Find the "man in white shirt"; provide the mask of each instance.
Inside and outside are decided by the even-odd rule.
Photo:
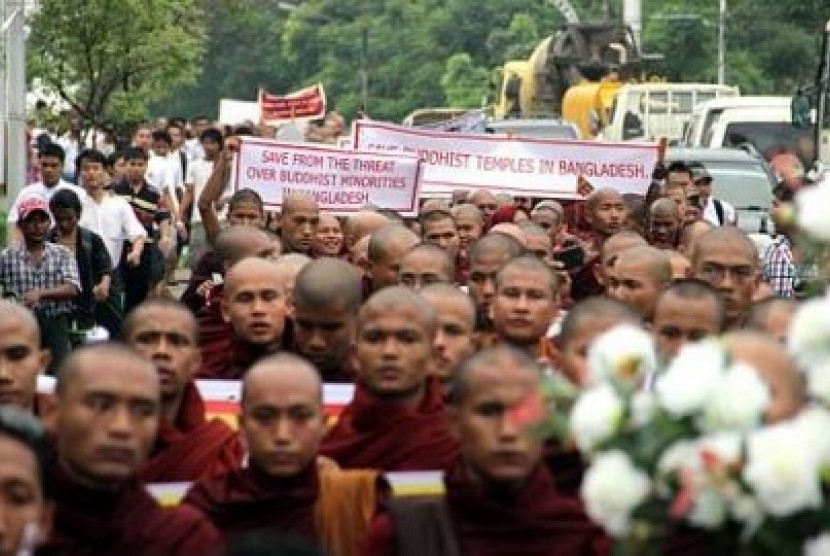
[[[84,197],[82,214],[79,224],[100,235],[104,242],[113,264],[116,269],[122,256],[125,241],[130,241],[133,247],[127,257],[127,263],[133,266],[140,264],[144,242],[147,236],[146,230],[139,221],[129,203],[122,198],[104,190],[105,157],[98,151],[85,149],[80,158],[80,171],[86,191]],[[113,280],[119,274],[114,271]]]
[[[223,137],[220,131],[214,128],[208,128],[201,133],[200,140],[201,145],[205,154],[203,158],[192,160],[188,165],[187,177],[185,181],[185,191],[180,209],[180,222],[188,222],[187,216],[189,211],[201,194],[213,170],[215,161],[221,154],[223,146]],[[201,216],[198,210],[193,210],[190,221],[191,225],[189,237],[190,252],[195,258],[203,251],[206,245],[206,238]]]
[[[204,158],[205,154],[201,142],[201,135],[211,124],[210,118],[206,116],[197,116],[191,120],[190,128],[191,136],[185,143],[185,150],[190,161]]]
[[[65,151],[59,144],[49,143],[40,149],[38,156],[41,175],[41,181],[26,185],[21,190],[10,208],[7,220],[12,232],[12,243],[18,243],[22,239],[17,226],[18,210],[21,201],[32,197],[38,197],[48,202],[56,191],[60,189],[72,189],[82,200],[84,196],[84,189],[65,181],[61,178],[65,159]]]
[[[694,183],[699,195],[700,203],[704,219],[717,226],[732,225],[737,225],[737,219],[735,210],[733,206],[725,201],[712,197],[712,187],[713,179],[704,166],[700,165],[693,168],[694,178]]]

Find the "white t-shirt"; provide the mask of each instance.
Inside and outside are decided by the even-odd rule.
[[[22,200],[34,197],[40,197],[48,202],[57,190],[64,189],[69,189],[75,192],[83,203],[86,193],[80,186],[61,180],[54,186],[49,188],[42,182],[37,182],[24,186],[19,193],[10,209],[7,219],[9,224],[16,224],[18,219],[18,213],[19,205]]]
[[[82,215],[79,224],[100,235],[104,242],[111,258],[114,267],[118,265],[121,259],[124,241],[134,241],[140,237],[147,237],[146,230],[138,220],[133,210],[127,201],[116,195],[106,193],[99,204],[87,195],[84,200]]]
[[[713,196],[707,199],[706,205],[703,211],[703,218],[716,226],[720,226],[722,222],[719,222]],[[723,225],[730,225],[735,223],[735,210],[732,205],[723,200],[719,200],[723,208],[724,218]]]
[[[185,141],[184,148],[189,160],[191,161],[203,159],[205,155],[204,150],[199,139],[197,138],[192,138]]]
[[[185,183],[187,185],[193,185],[194,190],[193,197],[193,203],[194,209],[192,215],[192,222],[197,223],[201,222],[201,215],[196,205],[201,194],[207,182],[213,171],[214,166],[214,162],[203,158],[191,161],[188,165],[187,176]]]
[[[182,185],[183,179],[181,165],[181,161],[177,153],[174,159],[168,156],[163,157],[157,156],[151,153],[148,163],[146,177],[147,181],[158,189],[161,193],[168,192],[173,193],[174,189]]]

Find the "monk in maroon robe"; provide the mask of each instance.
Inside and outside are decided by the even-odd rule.
[[[162,416],[157,438],[149,458],[140,469],[139,476],[143,482],[168,482],[193,481],[203,476],[215,475],[238,466],[242,460],[244,451],[236,433],[221,420],[206,420],[203,401],[192,379],[199,364],[196,324],[192,314],[178,302],[164,298],[153,298],[144,302],[129,314],[122,328],[124,340],[153,361],[160,380],[162,396]]]
[[[304,267],[297,277],[293,292],[293,350],[313,363],[327,383],[349,383],[354,381],[354,371],[349,363],[349,354],[354,338],[356,321],[362,298],[360,275],[352,265],[342,260],[331,258],[321,258],[310,263]]]
[[[481,352],[463,364],[457,372],[450,416],[460,438],[461,456],[445,476],[445,496],[441,498],[393,502],[388,513],[379,515],[370,531],[365,550],[366,556],[391,556],[403,554],[441,554],[447,556],[570,556],[603,555],[610,553],[610,542],[600,529],[589,521],[579,501],[559,495],[545,466],[541,462],[543,442],[532,433],[531,427],[542,415],[532,409],[541,405],[540,368],[526,353],[505,346]]]
[[[383,289],[371,297],[361,310],[358,318],[355,354],[358,384],[354,400],[346,408],[324,441],[320,452],[347,468],[368,467],[391,471],[442,469],[451,463],[457,454],[457,443],[450,433],[444,412],[443,391],[439,382],[430,376],[437,319],[434,309],[418,294],[408,288],[397,286]]]
[[[211,554],[220,539],[217,530],[197,512],[190,508],[162,509],[140,484],[135,475],[152,447],[159,420],[161,403],[158,375],[155,368],[142,356],[128,348],[112,344],[106,344],[81,349],[68,357],[58,374],[57,403],[52,410],[56,429],[57,457],[49,477],[55,504],[55,516],[52,534],[42,554],[98,556]]]
[[[259,258],[249,257],[237,263],[228,271],[222,293],[221,310],[224,321],[230,324],[233,334],[227,350],[220,354],[209,369],[204,368],[198,373],[201,377],[240,379],[250,366],[261,358],[278,351],[282,348],[289,306],[288,299],[288,276],[271,261]]]
[[[229,540],[246,533],[264,530],[303,537],[325,546],[332,555],[358,555],[367,529],[377,510],[377,497],[387,493],[377,471],[341,471],[330,464],[317,463],[317,449],[325,431],[321,381],[317,371],[306,362],[292,355],[282,354],[261,360],[244,377],[240,426],[249,450],[249,462],[245,468],[237,468],[221,476],[203,479],[195,484],[183,502],[202,511]]]

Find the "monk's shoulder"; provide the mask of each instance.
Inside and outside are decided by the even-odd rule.
[[[189,506],[209,516],[211,509],[212,509],[226,500],[235,489],[239,481],[238,475],[242,470],[238,469],[234,469],[226,472],[211,476],[206,476],[193,483],[186,493],[182,501],[183,506]]]

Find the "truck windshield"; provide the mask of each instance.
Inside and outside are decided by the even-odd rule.
[[[705,161],[705,167],[714,178],[713,185],[713,192],[714,196],[725,200],[737,208],[743,208],[756,207],[769,208],[772,196],[772,184],[769,176],[762,162],[748,162],[742,163],[722,161]]]
[[[770,160],[776,155],[785,152],[795,153],[803,163],[808,163],[811,159],[812,139],[812,131],[808,129],[800,129],[787,122],[735,122],[727,125],[724,136],[724,147],[743,147],[750,144],[757,153]]]

